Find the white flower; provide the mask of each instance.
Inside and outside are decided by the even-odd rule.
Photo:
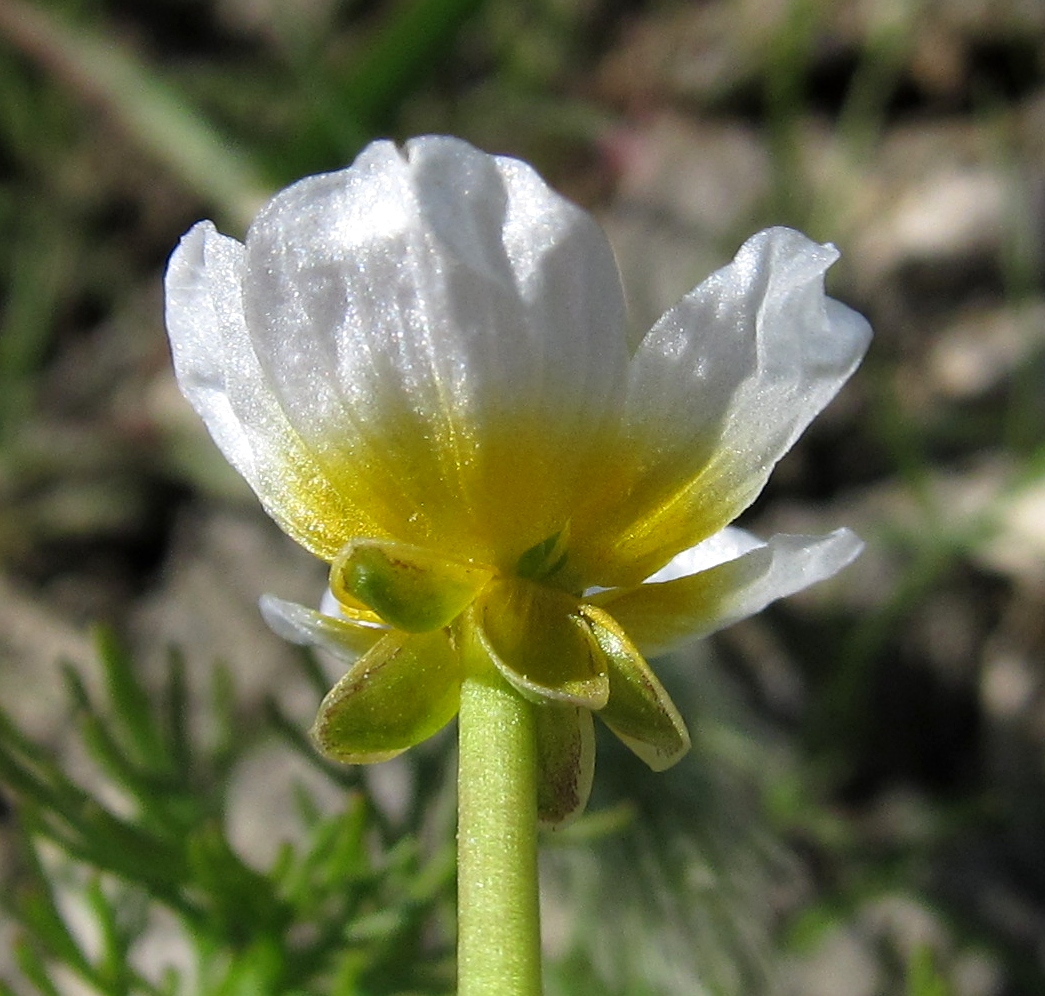
[[[536,700],[546,819],[557,820],[584,806],[591,775],[593,710],[654,769],[674,764],[690,744],[683,722],[644,659],[762,609],[767,603],[835,573],[858,554],[861,542],[845,529],[823,537],[775,536],[766,544],[728,524],[758,496],[774,465],[853,371],[870,340],[866,320],[823,293],[823,274],[838,254],[786,228],[766,230],[662,317],[633,350],[628,344],[621,287],[611,250],[592,218],[556,194],[522,161],[486,155],[453,138],[425,137],[405,146],[376,141],[347,170],[303,179],[265,206],[241,244],[201,222],[184,237],[167,271],[167,321],[179,384],[225,454],[283,529],[331,566],[332,611],[318,612],[266,596],[262,611],[278,634],[330,650],[352,666],[324,702],[314,733],[325,753],[350,762],[386,759],[436,731],[455,715],[463,669],[493,665],[520,693]]]

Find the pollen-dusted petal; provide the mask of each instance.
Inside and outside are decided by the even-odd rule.
[[[523,580],[511,580],[492,583],[473,604],[470,617],[481,646],[506,680],[522,694],[538,702],[550,702],[599,709],[605,705],[609,691],[606,658],[590,638],[587,626],[577,614],[578,602],[566,593]]]
[[[720,530],[756,498],[777,461],[852,373],[869,343],[870,330],[863,317],[824,295],[824,273],[838,255],[833,245],[818,245],[792,229],[776,228],[760,232],[744,244],[731,264],[716,272],[662,317],[641,342],[631,366],[622,427],[622,452],[634,455],[615,470],[617,499],[594,504],[573,519],[575,536],[593,534],[586,575],[604,584],[638,582],[683,550]]]
[[[375,526],[361,510],[349,508],[318,465],[313,453],[289,423],[260,366],[247,329],[242,305],[242,286],[245,262],[243,245],[218,233],[210,222],[200,222],[185,235],[172,256],[165,277],[167,325],[178,385],[205,423],[219,448],[255,491],[268,512],[286,532],[316,554],[329,560],[343,544],[342,534],[346,529],[365,534]]]
[[[356,600],[376,612],[380,618],[395,628],[409,632],[426,632],[447,625],[467,607],[492,576],[491,568],[449,560],[423,548],[391,541],[360,539],[351,542],[333,563],[330,575],[332,592],[343,601]]]
[[[324,756],[346,763],[372,763],[386,760],[435,734],[455,716],[460,702],[460,661],[445,629],[431,633],[412,634],[390,631],[353,665],[322,701],[312,732],[315,743]]]
[[[691,639],[704,636],[762,610],[770,603],[833,575],[851,562],[863,548],[862,542],[849,529],[841,529],[821,537],[777,534],[768,543],[702,572],[659,583],[651,582],[628,589],[610,590],[593,598],[617,620],[642,653],[650,657],[665,653]]]
[[[259,604],[262,615],[268,625],[278,636],[295,644],[318,647],[348,664],[353,663],[360,655],[365,653],[383,636],[388,632],[387,628],[372,623],[334,617],[267,594],[261,597]]]
[[[583,605],[580,611],[591,628],[593,637],[609,660],[609,700],[599,714],[614,733],[642,760],[654,771],[662,771],[672,766],[688,752],[691,744],[687,729],[672,700],[617,620],[594,605]]]
[[[402,152],[389,142],[374,142],[348,170],[304,179],[276,196],[248,232],[244,303],[255,350],[287,416],[350,506],[364,508],[383,527],[376,533],[503,567],[562,526],[605,451],[620,406],[628,361],[619,278],[610,248],[591,217],[550,190],[529,166],[514,160],[488,156],[457,139],[432,137],[411,141]]]
[[[545,703],[535,708],[537,753],[538,817],[544,825],[557,828],[583,812],[589,798],[594,774],[595,750],[594,728],[590,710],[574,706]]]

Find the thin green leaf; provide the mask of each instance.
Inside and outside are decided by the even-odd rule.
[[[76,96],[102,107],[141,147],[159,159],[197,195],[216,206],[232,220],[245,227],[269,192],[246,154],[217,132],[150,68],[113,39],[99,36],[79,25],[75,29],[45,7],[12,0],[0,4],[0,34],[71,89]]]
[[[303,676],[315,691],[318,699],[322,699],[330,689],[331,683],[315,653],[311,648],[304,647],[296,649],[295,662],[299,667]]]
[[[82,975],[90,975],[90,964],[70,930],[57,905],[49,876],[42,864],[36,847],[28,842],[21,852],[30,872],[30,880],[17,895],[14,904],[14,912],[27,931],[57,959]]]
[[[23,939],[15,943],[14,951],[17,964],[28,981],[32,983],[43,996],[63,996],[52,979],[43,961],[35,950]]]
[[[356,880],[366,875],[369,869],[365,848],[365,836],[370,822],[369,817],[372,808],[364,798],[356,796],[344,812],[336,820],[335,825],[337,832],[331,839],[331,846],[326,857],[326,881],[332,886],[339,882]]]
[[[907,992],[908,996],[952,996],[952,989],[947,980],[937,967],[933,951],[925,944],[916,949],[908,969]]]
[[[275,699],[270,697],[265,701],[265,712],[268,725],[294,750],[338,784],[347,790],[359,788],[361,781],[361,769],[357,766],[348,766],[329,761],[321,756],[299,722],[292,720],[286,716]]]
[[[0,779],[12,789],[22,804],[34,804],[73,826],[80,826],[83,809],[89,798],[82,790],[66,777],[56,765],[46,757],[43,751],[26,737],[2,710],[0,710]]]
[[[0,438],[17,429],[35,394],[37,373],[51,339],[52,321],[62,296],[64,278],[72,260],[69,236],[55,223],[51,206],[46,210],[35,204],[23,206],[11,237],[22,233],[17,252],[12,255],[8,273],[4,274],[5,294],[0,315]]]
[[[114,904],[105,893],[98,876],[93,876],[84,889],[84,895],[99,932],[101,952],[95,971],[100,980],[104,981],[106,990],[115,993],[129,992],[133,976],[128,957],[134,933],[121,924]]]
[[[128,745],[135,753],[136,759],[154,770],[161,770],[169,766],[169,754],[156,724],[151,698],[136,674],[133,660],[108,627],[98,626],[94,634],[96,651],[103,668],[108,698],[112,706],[117,727],[128,740]]]
[[[128,756],[122,744],[118,743],[112,732],[112,723],[108,718],[100,715],[92,702],[80,676],[70,668],[66,668],[64,675],[67,689],[77,708],[77,718],[80,736],[90,755],[103,772],[137,799],[144,797],[148,792],[150,773]]]
[[[254,933],[265,933],[282,930],[287,923],[289,910],[277,894],[271,880],[250,868],[233,851],[219,824],[210,824],[197,829],[187,840],[187,853],[192,884],[206,893],[208,910],[215,928],[226,938],[234,943],[242,943],[244,938]]]
[[[375,35],[367,49],[356,63],[353,74],[345,83],[346,104],[355,112],[355,117],[371,127],[379,126],[423,75],[442,60],[462,25],[482,6],[483,0],[416,0],[404,7]]]
[[[295,907],[305,910],[321,906],[332,889],[348,891],[352,883],[366,876],[371,870],[365,847],[366,834],[370,828],[370,808],[360,794],[351,797],[344,813],[321,822],[314,827],[307,845],[296,863],[288,869],[280,881],[281,891]]]
[[[180,651],[172,648],[169,654],[167,680],[165,691],[164,707],[170,744],[169,749],[170,757],[175,770],[186,776],[192,764],[191,741],[188,726],[188,690],[184,657]]]
[[[44,809],[23,808],[23,818],[31,828],[53,840],[72,856],[100,869],[114,873],[130,881],[139,882],[174,908],[189,912],[192,906],[180,896],[180,886],[188,879],[185,858],[179,849],[127,822],[120,820],[91,799],[83,808],[80,818],[74,823],[55,818],[52,813]]]
[[[225,664],[217,664],[211,672],[211,698],[212,716],[215,733],[210,753],[215,769],[219,771],[226,770],[241,752],[244,745],[243,729],[237,718],[235,688],[231,672]]]

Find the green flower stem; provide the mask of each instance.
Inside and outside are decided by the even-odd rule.
[[[534,706],[519,695],[491,667],[463,682],[459,720],[459,766],[458,879],[459,907],[458,996],[541,996],[541,975],[537,861],[536,758]]]

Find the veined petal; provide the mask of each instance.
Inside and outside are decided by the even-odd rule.
[[[362,508],[351,508],[324,474],[310,449],[289,423],[260,366],[246,325],[241,298],[245,265],[243,245],[218,233],[210,222],[200,222],[184,236],[171,258],[165,280],[167,325],[179,388],[202,418],[219,448],[255,491],[267,511],[287,533],[317,555],[330,560],[343,544],[342,535],[346,529],[358,534],[374,534],[378,528]]]
[[[346,763],[373,763],[386,760],[437,733],[457,712],[460,702],[460,661],[445,629],[425,634],[407,634],[396,631],[388,632],[359,659],[323,700],[311,735],[324,756]]]
[[[342,544],[356,535],[386,536],[509,569],[522,552],[563,526],[584,483],[605,458],[626,378],[627,354],[619,276],[606,240],[590,216],[551,191],[528,165],[487,155],[456,139],[430,137],[413,141],[402,152],[389,142],[373,143],[348,170],[305,179],[276,196],[247,233],[244,303],[255,350],[289,420],[350,508],[363,509],[381,525],[377,532],[345,531]]]
[[[593,605],[583,605],[580,612],[591,627],[592,635],[609,660],[609,700],[599,715],[619,738],[654,771],[664,771],[679,761],[690,749],[691,743],[685,724],[672,701],[646,662],[617,621],[607,613]]]
[[[492,583],[474,603],[470,611],[470,621],[481,646],[505,679],[522,694],[536,701],[579,706],[590,709],[600,709],[605,705],[609,692],[606,658],[589,635],[587,624],[577,615],[578,602],[566,593],[522,580]]]
[[[538,814],[540,821],[547,826],[558,827],[583,812],[589,797],[593,780],[595,756],[595,740],[591,711],[576,706],[545,703],[536,707]]]
[[[376,612],[381,619],[398,629],[410,632],[424,632],[446,626],[467,607],[492,576],[492,569],[442,558],[426,549],[391,541],[362,539],[352,541],[335,560],[331,570],[331,591],[344,603],[356,600]]]
[[[617,501],[606,502],[606,493],[573,519],[575,537],[594,537],[586,552],[585,575],[602,584],[635,582],[655,571],[678,553],[720,530],[756,498],[776,463],[851,374],[869,344],[870,330],[863,317],[824,295],[823,274],[838,255],[833,246],[816,244],[795,231],[775,227],[746,241],[731,264],[712,275],[658,321],[641,343],[631,365],[622,431],[622,453],[636,455],[614,470]]]
[[[618,589],[595,596],[593,600],[610,612],[644,655],[655,656],[670,651],[687,640],[704,636],[762,610],[770,603],[833,575],[854,560],[864,544],[847,528],[819,537],[777,534],[766,544],[703,572],[659,583],[645,583],[629,589]]]
[[[268,625],[278,636],[295,644],[318,647],[350,665],[388,632],[387,628],[370,623],[337,618],[267,594],[262,596],[259,603],[262,615]]]
[[[745,530],[730,525],[700,543],[681,552],[659,570],[645,580],[646,584],[666,581],[702,572],[743,555],[759,547],[766,546],[765,541]]]

